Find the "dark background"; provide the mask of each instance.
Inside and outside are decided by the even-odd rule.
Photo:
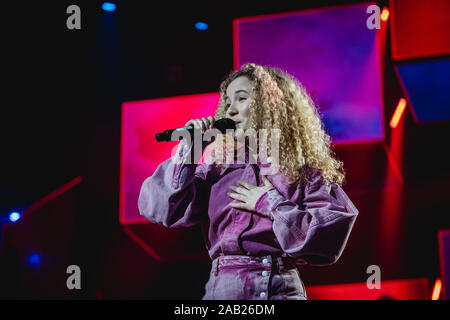
[[[21,211],[57,188],[78,176],[84,177],[76,197],[74,232],[67,259],[71,263],[79,265],[83,271],[83,290],[69,294],[71,298],[179,298],[200,299],[209,272],[210,260],[159,263],[153,260],[124,233],[118,220],[121,103],[127,101],[217,91],[221,80],[233,69],[232,40],[232,22],[234,18],[365,1],[299,1],[262,3],[258,1],[219,2],[208,5],[127,1],[116,2],[119,8],[113,13],[105,13],[100,9],[101,1],[59,1],[54,3],[6,4],[2,8],[2,93],[3,97],[1,134],[3,162],[0,184],[0,213],[4,218],[13,210]],[[363,145],[336,148],[337,156],[345,161],[349,182],[345,189],[361,213],[341,262],[329,268],[305,268],[303,281],[307,285],[366,281],[365,267],[371,264],[381,265],[384,279],[427,277],[432,281],[439,276],[437,244],[437,230],[450,227],[450,177],[448,149],[449,122],[418,126],[412,122],[411,113],[406,112],[403,173],[406,184],[400,193],[390,193],[374,183],[357,189],[357,173],[381,170],[375,159],[385,161],[379,145]],[[398,243],[387,244],[396,248],[391,252],[403,252],[394,266],[380,250],[389,250],[379,236],[383,225],[376,213],[383,211],[380,204],[382,197],[402,197]],[[3,297],[16,298],[59,297],[56,293],[41,287],[30,290],[8,255],[4,253],[1,291]],[[392,63],[387,52],[384,79],[386,127],[401,93],[392,68]],[[67,30],[66,25],[66,9],[71,3],[81,7],[81,30]],[[209,23],[209,30],[202,32],[192,27],[197,20]]]

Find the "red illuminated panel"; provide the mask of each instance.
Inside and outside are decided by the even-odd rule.
[[[306,287],[306,292],[309,300],[315,300],[392,300],[426,300],[430,299],[429,286],[428,279],[424,278],[418,279],[405,279],[397,280],[381,281],[380,289],[368,289],[366,282],[360,283],[356,283],[314,286],[310,286]]]
[[[450,1],[446,0],[435,0],[431,1],[415,0],[391,0],[389,5],[390,9],[392,58],[395,60],[409,59],[450,54]]]
[[[159,164],[165,160],[169,159],[177,147],[178,142],[157,142],[155,138],[156,133],[169,129],[183,127],[186,122],[191,119],[206,117],[214,115],[218,105],[219,93],[201,94],[137,101],[124,102],[122,106],[122,117],[120,179],[120,211],[119,218],[121,224],[142,223],[150,222],[145,217],[140,216],[137,204],[141,186],[144,180],[153,174]]]
[[[439,257],[440,261],[441,285],[442,286],[441,293],[441,299],[450,300],[450,229],[445,229],[443,230],[439,230],[438,235]]]

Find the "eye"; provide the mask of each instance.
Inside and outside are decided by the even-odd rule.
[[[246,97],[240,97],[239,100],[240,101],[246,100]]]
[[[226,104],[225,107],[225,109],[229,108],[230,104]]]

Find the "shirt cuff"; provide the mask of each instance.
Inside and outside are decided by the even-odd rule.
[[[190,176],[195,172],[197,165],[192,163],[191,164],[191,159],[188,155],[192,148],[192,144],[190,147],[183,139],[178,145],[176,152],[171,158],[174,166],[173,172],[172,183],[173,188],[178,188],[181,182],[181,185],[186,178]]]
[[[273,188],[264,193],[257,201],[255,205],[255,211],[263,215],[268,217],[273,221],[274,219],[273,212],[276,207],[281,201],[285,200],[283,196],[279,193],[277,189]]]

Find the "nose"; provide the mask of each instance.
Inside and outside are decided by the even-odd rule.
[[[227,115],[228,117],[232,117],[237,114],[239,113],[237,109],[234,107],[232,106],[234,105],[230,105],[229,109],[227,111]]]

